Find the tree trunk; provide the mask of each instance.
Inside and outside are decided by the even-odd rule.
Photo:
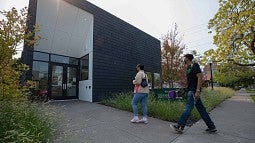
[[[255,32],[254,35],[253,39],[251,43],[251,49],[254,55],[255,55]]]

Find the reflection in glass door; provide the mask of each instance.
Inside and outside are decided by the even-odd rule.
[[[50,97],[52,99],[68,99],[75,98],[79,97],[77,95],[78,82],[77,78],[78,68],[75,66],[71,66],[64,64],[52,64],[51,67],[51,79],[50,88],[51,86],[50,92],[51,90]]]
[[[62,96],[63,92],[62,88],[63,89],[64,88],[63,85],[63,66],[61,66],[53,65],[52,68],[52,74],[51,78],[52,76],[51,89],[51,96],[53,97],[57,97]]]
[[[66,83],[67,87],[66,88],[67,96],[78,96],[76,95],[77,93],[77,78],[76,80],[77,76],[77,68],[71,67],[67,67],[67,85]]]

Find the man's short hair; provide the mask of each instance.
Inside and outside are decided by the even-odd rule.
[[[187,54],[183,56],[187,58],[190,60],[191,62],[194,58],[195,57],[191,54]]]

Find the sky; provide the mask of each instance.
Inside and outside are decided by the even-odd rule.
[[[207,50],[217,48],[213,43],[213,35],[208,33],[207,25],[209,20],[214,16],[218,9],[218,0],[87,0],[90,2],[125,21],[154,37],[160,40],[165,35],[174,28],[175,22],[178,26],[178,31],[183,37],[182,43],[186,45],[185,53],[195,50],[201,54],[202,54]],[[29,0],[0,0],[0,10],[10,10],[11,7],[15,7],[19,9],[28,5]],[[2,19],[1,15],[0,19]]]

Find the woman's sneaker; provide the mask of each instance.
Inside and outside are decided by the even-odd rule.
[[[182,127],[178,125],[174,125],[170,124],[170,128],[174,131],[178,133],[183,133],[183,129],[184,130]]]
[[[215,128],[208,128],[204,131],[211,133],[213,133],[217,131],[217,129]]]
[[[132,124],[133,123],[139,123],[140,119],[139,121],[139,118],[134,117],[134,118],[130,120]]]
[[[140,120],[138,121],[141,123],[148,124],[148,119],[144,117]]]

